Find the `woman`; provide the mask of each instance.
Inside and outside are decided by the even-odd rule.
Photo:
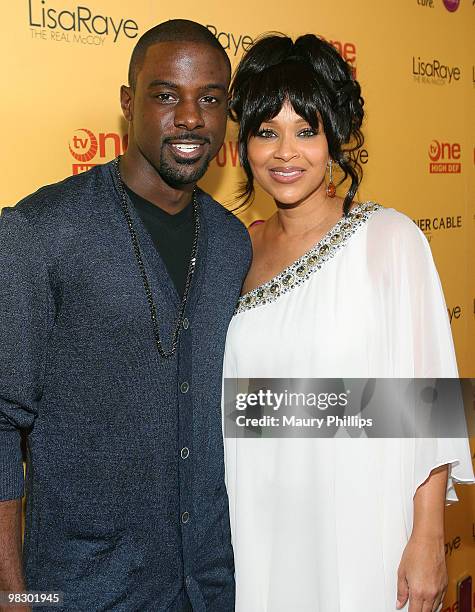
[[[354,153],[362,144],[363,100],[350,68],[331,45],[308,34],[295,41],[283,36],[269,36],[255,43],[240,62],[232,86],[232,113],[239,123],[240,158],[248,179],[243,196],[252,198],[254,180],[275,199],[277,210],[267,222],[251,228],[254,256],[227,338],[224,376],[230,378],[322,378],[457,377],[457,366],[443,295],[428,244],[419,229],[403,214],[376,204],[352,202],[360,179]],[[457,500],[453,482],[474,482],[468,439],[402,438],[253,439],[225,438],[226,481],[228,489],[237,583],[236,612],[382,612],[410,607],[411,612],[439,610],[447,584],[444,554],[443,505]],[[335,196],[333,175],[337,166],[352,183],[344,199]]]

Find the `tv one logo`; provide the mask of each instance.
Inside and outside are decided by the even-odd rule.
[[[90,169],[96,165],[104,163],[112,157],[113,159],[127,150],[128,140],[128,133],[122,136],[115,132],[102,133],[97,134],[86,128],[76,129],[69,143],[69,150],[75,161],[72,166],[72,170],[73,174],[78,174]]]
[[[459,161],[461,157],[461,145],[458,143],[439,142],[438,140],[433,140],[429,146],[428,153],[430,161],[429,164],[429,172],[432,174],[457,174],[461,173],[461,162]]]
[[[74,159],[72,167],[72,174],[78,174],[88,170],[96,165],[105,163],[110,160],[122,154],[127,150],[128,144],[128,134],[121,135],[116,132],[100,132],[96,134],[91,130],[87,128],[81,128],[76,130],[69,142],[69,151]],[[212,162],[220,168],[230,166],[235,167],[239,164],[238,145],[236,141],[225,141],[216,156]]]

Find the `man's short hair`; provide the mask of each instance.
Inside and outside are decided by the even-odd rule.
[[[206,44],[215,48],[221,52],[231,73],[231,64],[226,52],[221,44],[208,28],[194,21],[182,19],[174,19],[159,24],[150,29],[141,36],[133,50],[130,61],[128,74],[129,86],[135,89],[137,76],[149,47],[157,43],[164,42],[189,42]]]

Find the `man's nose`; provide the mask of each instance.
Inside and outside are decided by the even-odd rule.
[[[175,112],[174,123],[175,127],[190,130],[196,129],[204,126],[204,121],[200,106],[196,101],[180,101],[175,107]]]

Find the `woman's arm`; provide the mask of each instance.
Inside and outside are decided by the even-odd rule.
[[[435,612],[444,598],[448,583],[444,547],[444,518],[445,498],[448,475],[448,466],[444,465],[432,470],[426,481],[418,487],[414,496],[414,518],[412,534],[405,548],[398,570],[398,588],[396,609],[402,608],[409,596],[409,612]]]

